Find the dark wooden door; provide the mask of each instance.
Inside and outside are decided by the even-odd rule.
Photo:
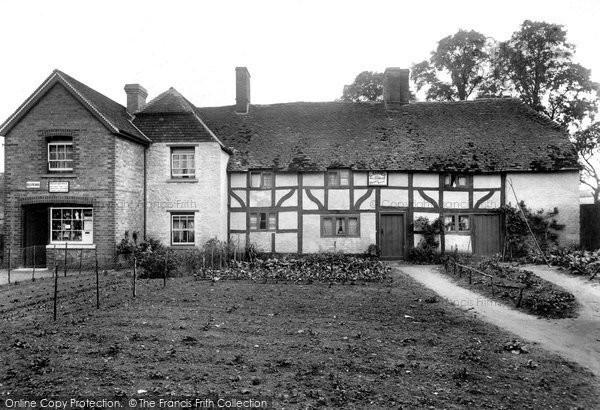
[[[473,253],[477,255],[492,255],[501,252],[501,220],[500,215],[473,215]]]
[[[404,214],[380,214],[380,240],[381,256],[389,258],[404,258],[404,239],[405,235],[404,228]]]
[[[24,208],[23,217],[23,237],[24,239],[23,260],[25,267],[33,267],[35,262],[35,267],[44,267],[46,264],[46,246],[49,242],[49,221],[48,208],[45,206],[29,206]]]

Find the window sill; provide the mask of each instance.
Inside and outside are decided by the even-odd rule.
[[[66,244],[66,249],[96,249],[96,244],[88,244],[66,243],[68,244],[62,243],[58,243],[54,244],[50,244],[46,245],[46,249],[51,249],[64,250]]]
[[[42,178],[75,178],[78,176],[77,175],[71,172],[60,172],[56,171],[58,172],[49,173],[41,175],[39,176]]]
[[[180,244],[182,245],[177,244],[173,244],[169,246],[170,249],[183,250],[189,250],[196,249],[196,248],[195,244]]]
[[[322,235],[321,238],[332,239],[339,238],[360,238],[360,235]]]
[[[194,178],[172,178],[165,181],[168,183],[198,183],[199,181],[198,179]]]

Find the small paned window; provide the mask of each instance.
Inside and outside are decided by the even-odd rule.
[[[470,215],[445,215],[444,220],[445,230],[448,232],[465,232],[470,231]]]
[[[456,174],[446,174],[444,177],[444,187],[447,188],[466,188],[468,184],[468,178],[466,175]]]
[[[254,188],[271,189],[274,185],[274,176],[273,172],[267,171],[252,171],[250,174],[250,186]]]
[[[93,237],[93,208],[72,208],[64,207],[56,208],[52,207],[50,211],[51,244],[68,243],[74,243],[91,244]]]
[[[322,216],[321,221],[321,237],[356,237],[360,236],[359,221],[358,216],[349,216],[342,215],[338,216]]]
[[[73,171],[73,145],[72,141],[57,141],[48,143],[48,171]]]
[[[195,178],[195,152],[194,148],[173,148],[171,151],[171,174],[172,178]]]
[[[185,214],[174,213],[172,216],[172,245],[195,245],[195,239],[194,214]]]
[[[277,217],[275,212],[259,212],[257,213],[250,213],[250,222],[249,226],[250,230],[264,230],[262,231],[271,230],[277,230]]]
[[[333,187],[344,187],[350,185],[350,170],[344,169],[338,170],[327,170],[327,185]]]

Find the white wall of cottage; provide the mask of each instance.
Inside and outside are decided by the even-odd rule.
[[[171,212],[193,212],[195,217],[195,246],[201,246],[208,240],[215,237],[221,240],[227,240],[227,206],[228,186],[226,169],[229,156],[223,151],[218,143],[208,142],[203,142],[195,145],[196,178],[195,182],[183,182],[171,178],[171,147],[177,144],[153,143],[147,151],[147,235],[160,240],[166,244],[171,244]]]

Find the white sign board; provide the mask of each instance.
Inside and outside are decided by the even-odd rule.
[[[387,181],[387,172],[381,171],[383,172],[375,171],[370,171],[368,175],[368,185],[371,186],[387,186],[388,182]]]
[[[67,181],[49,181],[48,184],[48,192],[53,193],[68,193],[69,191],[69,182]]]
[[[26,181],[26,189],[40,189],[41,185],[40,181]]]

